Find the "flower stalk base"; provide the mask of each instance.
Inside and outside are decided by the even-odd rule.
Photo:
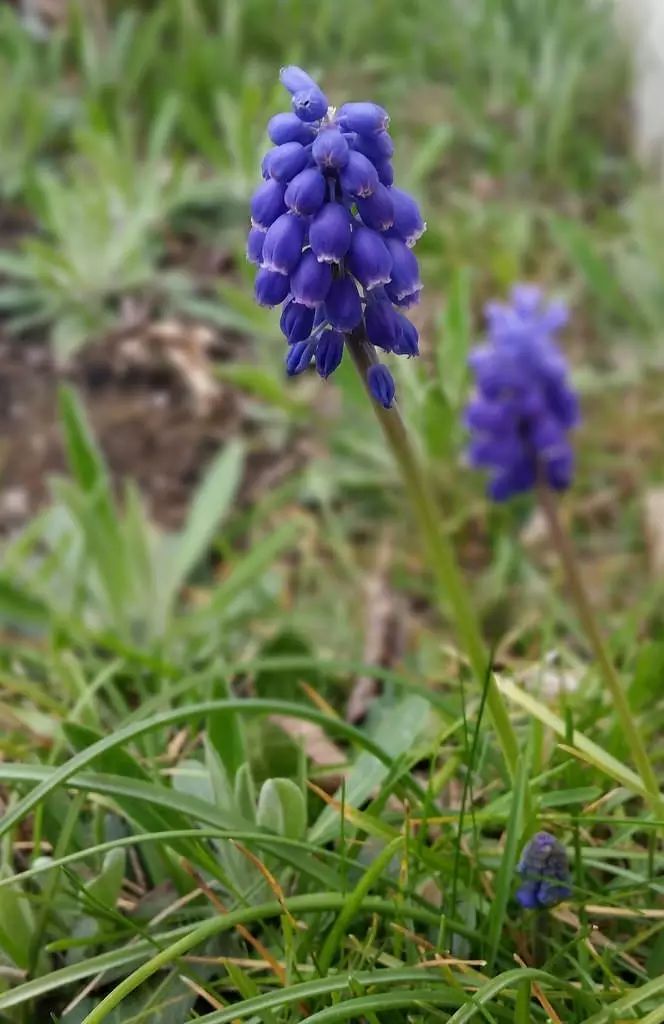
[[[664,799],[659,789],[657,778],[646,750],[638,727],[633,717],[624,688],[608,651],[580,573],[572,542],[560,519],[557,501],[549,488],[542,483],[538,490],[539,502],[547,521],[551,537],[561,562],[567,581],[569,591],[574,601],[589,645],[596,660],[614,704],[618,717],[631,751],[632,757],[654,812],[660,817],[664,817]]]
[[[490,658],[486,649],[468,592],[451,545],[441,525],[439,510],[397,406],[386,409],[372,400],[374,411],[399,468],[417,520],[432,572],[435,577],[441,605],[451,613],[460,639],[472,669],[480,685],[487,685],[487,704],[501,747],[504,759],[511,778],[515,777],[519,752],[518,743],[507,711],[491,670]],[[366,387],[369,373],[377,358],[373,347],[364,336],[362,330],[356,330],[350,336],[347,343],[352,359]]]

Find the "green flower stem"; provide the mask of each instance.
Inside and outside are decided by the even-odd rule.
[[[511,779],[515,778],[519,747],[506,707],[490,669],[490,660],[470,597],[451,545],[440,521],[440,513],[398,408],[384,409],[370,396],[373,408],[399,468],[421,531],[421,536],[435,577],[442,606],[450,610],[457,630],[471,666],[480,686],[487,684],[487,703]],[[359,330],[350,335],[348,348],[363,381],[367,387],[367,370],[377,361],[374,349]]]
[[[632,757],[638,771],[654,812],[659,816],[664,815],[664,800],[660,791],[658,781],[638,727],[633,717],[624,688],[606,646],[604,639],[582,579],[571,540],[560,519],[557,501],[549,488],[542,484],[538,491],[540,505],[547,520],[550,533],[564,571],[571,596],[574,601],[588,642],[597,662],[614,704],[618,717],[631,751]]]

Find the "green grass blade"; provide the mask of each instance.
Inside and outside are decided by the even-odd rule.
[[[160,597],[166,609],[164,619],[178,592],[192,571],[201,560],[209,548],[218,525],[228,513],[240,482],[244,460],[242,445],[238,442],[232,442],[221,451],[208,471],[196,492],[183,530],[177,539],[177,544],[173,558],[169,564],[166,579],[162,581],[163,591]]]
[[[607,1024],[620,1019],[621,1016],[638,1007],[640,1004],[658,997],[664,999],[664,974],[643,985],[634,989],[618,999],[598,1013],[587,1019],[586,1024]]]
[[[581,754],[604,774],[645,798],[648,796],[639,776],[623,763],[577,730],[575,730],[572,739],[574,746]],[[540,720],[561,738],[567,739],[568,730],[565,722],[546,706],[505,677],[497,678],[500,691],[509,699],[520,705],[526,711]]]
[[[379,746],[366,737],[361,731],[336,718],[332,718],[313,708],[284,701],[272,701],[254,698],[210,701],[173,709],[126,726],[76,754],[6,813],[0,821],[0,836],[4,835],[51,792],[101,755],[129,741],[157,729],[207,716],[218,711],[237,711],[249,715],[277,714],[307,720],[319,725],[367,750],[386,765],[391,765],[391,757]]]
[[[403,845],[403,837],[398,837],[386,845],[374,860],[362,877],[355,888],[346,896],[344,905],[327,937],[324,942],[319,958],[319,970],[324,976],[329,971],[334,955],[344,935],[349,924],[356,915],[364,899],[370,892],[373,886],[387,868],[392,859]]]
[[[241,836],[268,851],[279,853],[281,838],[267,832],[259,833],[247,822],[198,797],[122,776],[83,773],[70,778],[67,784],[74,788],[115,798],[128,815],[139,827],[144,828],[153,823],[160,825],[173,820],[176,812],[182,821],[198,820],[206,825],[215,825],[219,830],[218,835],[239,840]],[[295,848],[283,851],[282,859],[307,877],[314,879],[319,883],[334,888],[341,882],[336,874],[310,854],[318,848],[302,840],[300,853]],[[189,833],[186,828],[167,830],[173,836],[173,848],[210,872],[213,868],[211,860],[198,843],[180,841],[180,836]],[[38,766],[6,765],[0,763],[0,778],[7,780],[48,779],[48,772],[54,770]],[[144,803],[150,812],[155,807],[167,813],[165,821],[153,813],[142,813],[135,808]]]
[[[522,754],[519,759],[505,837],[505,842],[499,870],[495,883],[495,891],[489,918],[488,935],[488,960],[489,970],[493,969],[499,946],[516,867],[518,857],[519,843],[523,834],[525,819],[525,795],[528,784],[529,762]]]
[[[436,989],[423,987],[384,993],[377,993],[351,999],[316,1012],[301,1019],[301,1024],[330,1024],[341,1021],[358,1021],[370,1014],[403,1009],[422,1012],[429,1006],[457,1006],[461,994],[453,989]]]
[[[191,949],[204,943],[211,937],[230,930],[240,924],[245,924],[280,916],[285,906],[291,915],[327,910],[338,911],[345,903],[345,897],[337,893],[320,893],[293,897],[282,903],[275,901],[257,906],[233,911],[221,917],[215,917],[189,930],[188,934],[170,945],[132,973],[101,1001],[81,1024],[100,1024],[121,1001],[157,971],[175,961]],[[383,913],[390,918],[401,917],[430,923],[437,920],[436,915],[410,904],[398,904],[393,901],[371,898],[364,899],[358,910]]]
[[[277,1010],[295,1003],[303,1003],[321,996],[350,992],[356,987],[387,987],[408,983],[416,985],[420,983],[434,984],[448,987],[448,991],[458,999],[458,990],[449,988],[448,981],[444,975],[425,968],[384,968],[371,971],[336,974],[295,985],[291,985],[287,989],[268,993],[236,1003],[226,1009],[203,1015],[199,1020],[199,1024],[230,1024],[234,1021],[257,1015],[266,1010]]]

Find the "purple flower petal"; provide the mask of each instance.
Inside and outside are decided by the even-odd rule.
[[[339,203],[331,202],[323,205],[312,221],[309,230],[309,244],[319,260],[323,262],[338,263],[344,258],[350,247],[352,234],[351,227],[351,218],[346,208]]]
[[[275,148],[268,154],[269,158],[267,168],[271,177],[279,182],[288,182],[307,166],[309,155],[306,149],[298,142],[288,142]]]
[[[324,117],[327,112],[329,104],[326,96],[316,85],[296,92],[292,98],[292,102],[293,110],[297,117],[304,122],[309,123],[317,121]]]
[[[393,378],[389,370],[382,364],[378,363],[371,366],[367,373],[367,381],[370,392],[373,398],[381,405],[385,408],[390,408],[393,404],[395,393],[395,386]]]
[[[317,88],[317,83],[301,68],[295,65],[290,65],[281,68],[279,77],[281,82],[291,94],[304,90],[313,88]]]
[[[351,150],[348,156],[348,160],[344,168],[340,171],[339,178],[342,189],[353,197],[366,197],[372,194],[379,184],[378,174],[375,167],[368,158],[355,151]]]
[[[383,239],[377,232],[356,223],[353,227],[351,246],[347,258],[347,265],[351,272],[367,290],[389,283],[391,277],[392,259]]]
[[[268,135],[273,144],[279,146],[291,142],[295,142],[306,145],[312,142],[315,136],[314,128],[304,124],[294,113],[283,112],[273,116],[268,123]]]
[[[348,276],[338,277],[333,281],[326,298],[325,305],[325,312],[326,318],[333,327],[344,332],[350,332],[359,324],[362,318],[362,307],[357,287],[353,279]]]
[[[263,230],[257,227],[252,227],[248,234],[246,250],[247,259],[254,264],[260,265],[262,259],[263,247],[266,234]]]
[[[293,376],[298,375],[305,371],[310,365],[316,348],[315,343],[311,343],[306,341],[296,342],[290,346],[286,354],[285,361],[286,371],[289,376]]]
[[[303,216],[311,216],[317,213],[323,204],[326,192],[325,178],[317,168],[307,168],[295,176],[288,185],[285,191],[285,205],[293,212]]]
[[[282,274],[262,268],[258,272],[255,282],[255,294],[257,302],[261,305],[271,307],[278,305],[285,300],[289,292],[289,278]]]
[[[291,299],[284,306],[280,320],[280,329],[290,344],[308,339],[312,332],[315,313],[313,309],[302,305]]]
[[[319,262],[312,251],[308,250],[303,255],[297,267],[291,277],[291,289],[294,299],[299,303],[310,308],[316,307],[324,302],[332,284],[332,272],[329,264]]]
[[[286,205],[284,201],[284,186],[274,180],[269,180],[259,187],[252,196],[251,203],[251,216],[253,225],[267,230],[280,215],[286,211]]]
[[[312,155],[317,165],[322,169],[338,169],[344,167],[348,162],[350,150],[345,138],[336,127],[331,126],[322,129],[317,136],[312,147]]]
[[[394,208],[390,190],[379,182],[370,196],[357,199],[357,208],[362,220],[367,227],[383,232],[392,226],[394,221]]]
[[[316,349],[316,369],[320,376],[324,379],[331,375],[338,367],[342,360],[344,349],[344,335],[336,330],[325,330],[321,336]]]
[[[387,129],[389,122],[389,116],[383,107],[371,102],[349,102],[340,107],[336,116],[338,123],[346,130],[363,134],[369,134]]]

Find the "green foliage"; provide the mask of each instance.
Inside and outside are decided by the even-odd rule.
[[[59,623],[65,631],[82,629],[115,645],[136,644],[155,654],[188,645],[190,638],[211,643],[210,652],[219,650],[222,623],[243,614],[237,600],[259,581],[276,556],[292,543],[293,531],[285,526],[257,541],[247,553],[237,556],[219,587],[201,608],[180,606],[185,588],[206,558],[221,521],[231,512],[242,472],[242,446],[233,441],[213,460],[194,497],[186,523],[178,533],[165,533],[149,521],[137,490],[129,486],[122,506],[115,499],[106,465],[92,437],[80,403],[71,389],[61,392],[62,425],[72,478],[53,483],[57,501],[35,528],[16,540],[6,555],[0,583],[0,603],[5,621],[15,625]]]
[[[59,144],[70,123],[74,105],[65,83],[65,65],[63,48],[59,39],[49,43],[32,39],[21,25],[10,7],[4,6],[0,12],[0,87],[3,99],[0,115],[0,197],[5,201],[19,198],[28,185],[36,162],[51,148]]]
[[[265,116],[284,105],[275,73],[280,64],[303,59],[338,91],[335,74],[363,92],[370,77],[372,94],[390,106],[403,151],[411,154],[399,173],[408,187],[440,193],[445,246],[430,266],[448,274],[455,267],[459,248],[470,265],[480,262],[502,286],[520,273],[537,243],[531,226],[542,196],[560,196],[563,204],[594,182],[596,188],[621,189],[627,175],[616,111],[624,64],[606,12],[573,0],[551,6],[547,0],[481,0],[477,3],[382,0],[380,7],[359,11],[353,2],[312,5],[286,0],[276,18],[265,0],[219,4],[168,0],[157,5],[117,4],[111,17],[101,5],[72,4],[71,16],[58,30],[39,38],[26,34],[13,13],[3,10],[4,53],[0,47],[0,71],[8,98],[0,120],[0,190],[27,200],[36,228],[11,255],[2,253],[0,303],[16,332],[47,326],[60,359],[114,325],[126,300],[182,309],[197,288],[187,271],[164,270],[164,232],[184,217],[201,234],[212,226],[234,250],[241,245],[239,232],[263,147]],[[501,200],[487,203],[472,193],[482,179]],[[442,401],[438,394],[429,399],[428,419],[436,417]],[[365,60],[364,37],[372,39],[371,60]],[[518,214],[505,201],[521,204]]]
[[[64,175],[45,169],[35,173],[30,196],[41,227],[41,237],[27,237],[19,253],[5,256],[0,263],[9,283],[0,294],[5,309],[13,315],[8,326],[15,331],[53,324],[52,340],[57,357],[65,361],[85,340],[108,329],[116,320],[118,302],[165,288],[168,278],[162,274],[157,282],[158,231],[193,186],[192,178],[165,161],[163,148],[168,134],[168,110],[163,109],[167,119],[157,123],[146,154],[139,158],[112,138],[92,131],[80,139],[78,152]]]

